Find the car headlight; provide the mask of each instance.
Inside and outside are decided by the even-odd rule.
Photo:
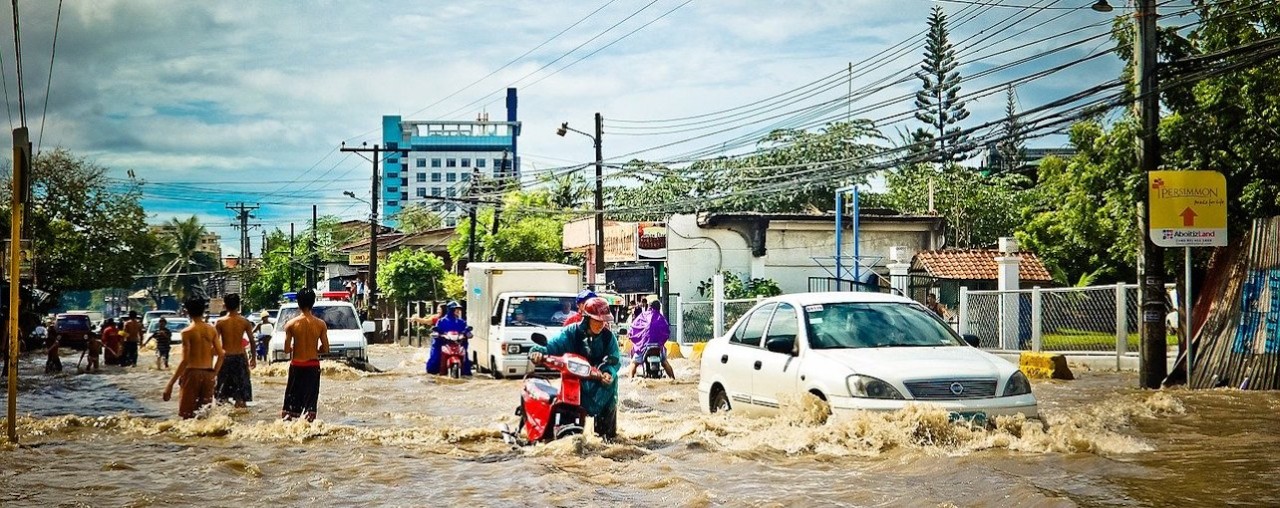
[[[345,351],[345,353],[346,357],[351,358],[355,358],[359,357],[360,351],[357,349],[350,349]]]
[[[846,382],[851,395],[854,397],[878,399],[888,399],[901,400],[903,397],[898,390],[888,383],[882,380],[873,377],[860,375],[852,375],[847,378]]]
[[[521,348],[519,344],[513,344],[506,344],[506,350],[507,354],[518,354],[521,352]]]
[[[1031,387],[1028,379],[1020,370],[1014,372],[1007,381],[1003,396],[1015,396],[1029,394],[1031,393]]]

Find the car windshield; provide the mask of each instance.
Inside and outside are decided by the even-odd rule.
[[[174,332],[180,331],[190,325],[190,320],[183,318],[166,318],[166,327],[169,331]],[[147,329],[148,333],[155,333],[159,328],[159,319],[151,322]]]
[[[90,328],[90,322],[88,316],[72,316],[68,317],[58,317],[56,320],[56,326],[59,330],[68,331],[88,331]]]
[[[324,321],[329,330],[356,330],[360,329],[357,318],[352,307],[342,306],[318,306],[313,308],[313,314]],[[298,308],[294,307],[280,310],[279,315],[279,322],[285,323],[301,314]]]
[[[963,345],[951,329],[937,319],[921,305],[891,302],[875,303],[857,303],[846,302],[804,306],[810,347],[814,349],[957,346]]]
[[[505,318],[508,325],[515,326],[534,326],[561,327],[565,318],[574,311],[573,307],[574,297],[538,296],[528,296],[526,297],[514,297],[510,300]]]

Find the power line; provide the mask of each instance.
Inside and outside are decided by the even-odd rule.
[[[52,76],[56,53],[57,41],[60,25],[60,19],[63,2],[63,0],[59,0],[55,23],[55,29],[53,35],[51,54],[45,94],[40,128],[37,143],[37,148],[36,153],[39,154],[43,136],[45,121],[47,117],[47,111],[52,81]]]
[[[21,53],[19,13],[17,4],[17,0],[12,0],[11,5],[12,5],[14,32],[17,86],[19,103],[19,110],[20,126],[25,127],[27,124],[26,118],[25,97],[25,90],[23,76],[23,65]]]

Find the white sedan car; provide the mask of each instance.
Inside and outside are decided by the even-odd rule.
[[[703,352],[699,388],[700,406],[707,412],[731,410],[749,413],[770,413],[778,410],[781,401],[809,392],[825,401],[833,412],[900,409],[910,404],[930,404],[952,412],[954,417],[985,420],[988,416],[1021,414],[1038,418],[1037,403],[1026,377],[1011,363],[967,344],[923,305],[906,298],[882,293],[798,293],[764,300],[744,315],[726,335],[709,341]]]

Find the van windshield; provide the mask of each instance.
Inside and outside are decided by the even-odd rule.
[[[529,326],[560,327],[567,316],[573,313],[574,298],[570,297],[540,296],[529,296],[525,297],[513,297],[509,303],[505,323],[510,326]]]
[[[329,330],[360,330],[358,319],[351,307],[341,306],[318,306],[313,308],[313,314],[325,322]],[[280,309],[278,323],[286,323],[300,314],[298,307]]]
[[[56,326],[59,330],[66,331],[90,331],[90,322],[88,316],[66,316],[56,318]]]

